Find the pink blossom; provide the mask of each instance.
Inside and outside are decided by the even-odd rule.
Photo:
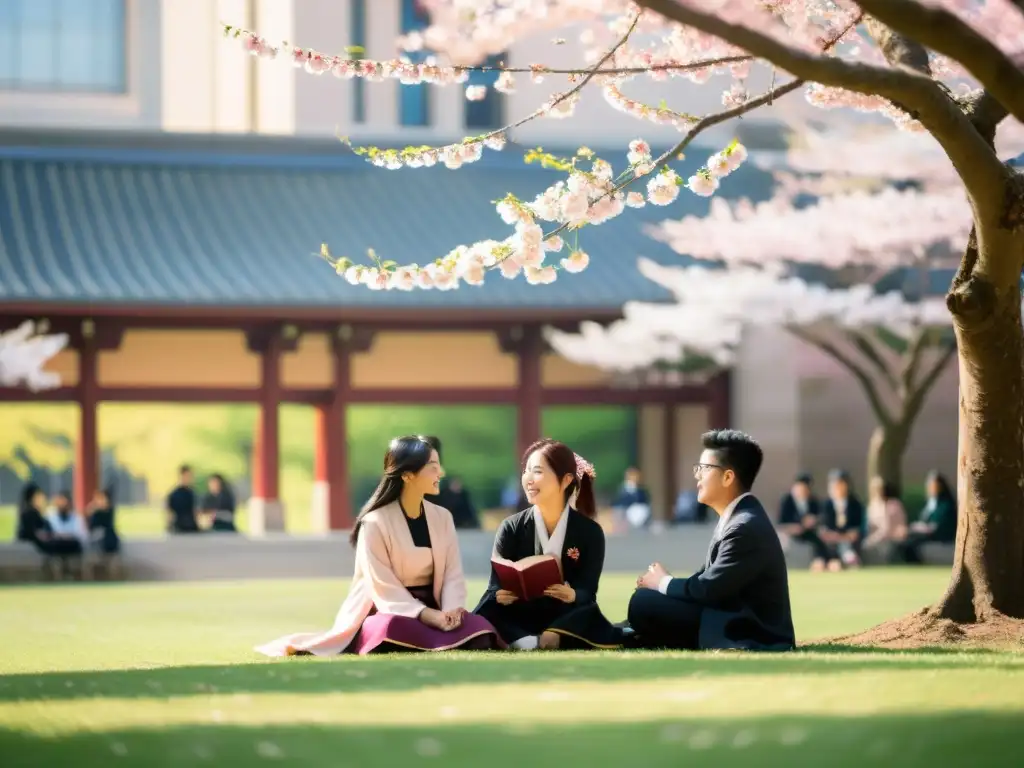
[[[509,72],[502,72],[496,80],[493,86],[496,91],[505,94],[511,94],[515,93],[515,82],[513,74]]]
[[[566,271],[570,273],[578,273],[583,271],[589,265],[590,259],[589,255],[585,252],[581,250],[575,250],[566,258],[562,259],[561,264]]]
[[[480,101],[487,97],[487,87],[483,85],[471,85],[465,88],[465,96],[468,101]]]
[[[635,191],[630,191],[626,197],[625,203],[628,207],[637,208],[641,208],[646,205],[646,201],[642,193]]]
[[[687,179],[687,187],[695,194],[705,197],[712,196],[719,186],[719,182],[717,178],[709,173],[702,173],[698,172]]]
[[[389,285],[390,288],[406,291],[411,291],[417,286],[417,270],[413,267],[408,267],[398,267],[391,275]]]
[[[564,245],[564,240],[559,236],[555,235],[544,240],[543,247],[545,251],[553,252],[557,252],[561,251]]]
[[[520,273],[523,265],[513,256],[508,256],[499,263],[499,269],[503,277],[507,279],[515,279]]]
[[[657,175],[649,181],[647,186],[648,196],[648,202],[655,205],[664,206],[669,205],[677,199],[679,192],[679,178],[675,171],[670,171]]]
[[[30,321],[25,321],[15,329],[0,332],[0,386],[11,387],[25,386],[31,391],[35,392],[55,388],[62,384],[59,374],[45,369],[47,362],[57,355],[67,345],[69,338],[67,334],[57,334],[49,335],[37,333],[37,327]]]

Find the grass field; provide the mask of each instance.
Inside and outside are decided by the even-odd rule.
[[[1024,653],[853,651],[809,645],[796,653],[770,656],[727,653],[460,653],[359,658],[267,660],[252,653],[251,646],[287,632],[328,626],[347,585],[329,581],[120,585],[43,585],[0,588],[0,766],[24,766],[211,765],[396,766],[422,765],[509,766],[684,766],[698,761],[719,766],[1009,766],[1022,764],[1021,728],[1024,723]],[[793,574],[792,590],[799,641],[861,629],[930,602],[940,593],[948,573],[942,569],[894,570],[825,575]],[[606,576],[601,599],[609,618],[622,619],[633,577]]]

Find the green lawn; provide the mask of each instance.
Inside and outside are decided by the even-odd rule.
[[[360,658],[267,660],[252,653],[251,646],[287,632],[328,626],[347,585],[330,581],[118,585],[38,585],[0,589],[0,766],[208,765],[399,766],[417,765],[554,766],[685,766],[695,760],[721,766],[1020,766],[1024,753],[1019,735],[1024,716],[1024,654],[988,653],[848,651],[810,647],[793,654],[762,656],[728,653],[460,653]],[[943,569],[879,570],[840,574],[794,574],[792,586],[798,634],[802,642],[859,629],[923,605],[939,595],[947,577]],[[606,576],[601,599],[610,618],[622,618],[633,576]]]

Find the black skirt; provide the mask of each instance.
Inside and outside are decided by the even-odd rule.
[[[491,622],[504,641],[510,644],[524,637],[539,635],[548,630],[561,636],[560,647],[566,649],[617,649],[623,646],[622,631],[611,624],[604,616],[595,602],[581,605],[568,604],[550,597],[543,597],[527,602],[517,601],[509,605],[500,605],[493,594],[486,594],[474,612]]]

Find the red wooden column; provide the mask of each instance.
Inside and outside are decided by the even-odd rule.
[[[661,520],[668,521],[672,519],[675,502],[679,491],[678,482],[679,471],[677,421],[676,406],[670,402],[664,405],[663,455],[664,459],[664,483],[665,505],[663,509],[654,511],[655,517]]]
[[[275,328],[262,333],[249,335],[249,349],[260,353],[260,387],[257,416],[253,446],[254,453],[252,491],[248,507],[249,534],[260,535],[270,531],[283,531],[285,511],[279,497],[279,405],[281,398],[280,366],[283,343],[281,332]]]
[[[353,519],[349,480],[347,445],[347,410],[351,389],[351,356],[354,351],[366,351],[372,338],[365,332],[358,334],[348,325],[337,328],[331,345],[332,379],[331,400],[316,406],[316,417],[313,510],[313,527],[315,531],[343,530],[351,527]]]
[[[732,417],[731,410],[731,371],[723,371],[712,379],[708,384],[709,394],[707,414],[709,429],[723,429],[732,427],[731,421]]]
[[[530,445],[542,436],[542,402],[543,394],[541,364],[544,344],[539,326],[516,326],[498,335],[503,351],[516,353],[518,357],[517,414],[517,459],[520,459]]]
[[[75,509],[83,510],[92,499],[100,475],[97,418],[99,399],[98,373],[97,368],[98,348],[91,320],[83,323],[83,333],[78,345],[79,361],[78,401],[79,411],[79,432],[76,447],[73,492]]]

